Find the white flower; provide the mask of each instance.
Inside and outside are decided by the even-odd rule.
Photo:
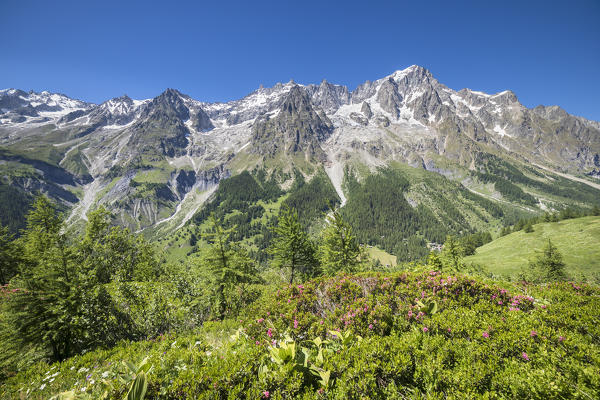
[[[49,383],[53,382],[55,379],[56,378],[53,378],[49,380]]]
[[[83,392],[87,391],[86,390],[86,387],[82,387],[81,390]]]
[[[39,390],[43,390],[46,386],[45,382],[44,384],[42,384]]]
[[[54,373],[56,374],[51,375],[52,379],[53,378],[59,375],[59,372]]]
[[[101,378],[107,378],[109,374],[109,371],[105,371],[101,376],[103,377]]]
[[[76,369],[75,368],[75,366],[73,366],[69,369],[72,370]]]

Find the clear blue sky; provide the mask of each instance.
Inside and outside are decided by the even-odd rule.
[[[0,87],[56,91],[88,101],[99,102],[125,93],[134,98],[152,98],[170,86],[201,100],[226,101],[242,97],[262,84],[270,86],[277,82],[319,83],[324,77],[331,82],[348,85],[352,89],[367,79],[374,80],[414,64],[428,68],[439,81],[454,89],[467,87],[492,93],[511,88],[526,106],[558,104],[571,113],[600,121],[600,0],[493,1],[336,1],[179,1],[49,1],[1,0],[0,5]]]

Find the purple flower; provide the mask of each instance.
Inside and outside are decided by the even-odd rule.
[[[485,330],[482,334],[483,337],[485,338],[489,338],[489,333],[486,331]]]
[[[271,338],[273,337],[272,329],[270,327],[267,331],[267,335]]]
[[[295,318],[294,321],[294,329],[298,329],[298,322]]]
[[[529,357],[528,357],[527,353],[523,352],[522,353],[522,358],[526,361],[530,361]]]
[[[369,324],[368,329],[372,330],[373,328],[373,324]]]
[[[430,330],[426,327],[423,327],[423,332],[425,332],[425,333],[429,331]]]

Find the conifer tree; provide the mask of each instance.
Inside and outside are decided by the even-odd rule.
[[[47,198],[42,196],[37,198],[27,218],[27,228],[23,237],[24,259],[20,266],[19,277],[15,279],[14,286],[17,290],[6,303],[8,311],[10,331],[6,332],[14,345],[25,347],[32,344],[38,344],[46,347],[49,351],[51,359],[60,361],[73,354],[78,350],[76,337],[80,328],[78,324],[82,294],[78,287],[79,281],[72,250],[66,241],[66,237],[61,233],[62,219]]]
[[[530,262],[530,269],[534,276],[533,275],[534,280],[551,281],[560,281],[568,279],[565,272],[565,265],[563,261],[562,255],[549,239],[548,242],[542,251],[534,260]]]
[[[445,266],[448,266],[451,270],[456,271],[460,271],[462,268],[462,255],[464,254],[464,250],[458,241],[454,236],[448,235],[444,244],[442,252],[442,257]]]
[[[326,217],[328,225],[321,234],[321,238],[319,250],[321,265],[326,275],[333,275],[340,271],[347,272],[354,272],[358,270],[360,262],[361,250],[360,246],[353,232],[352,228],[342,217],[340,213],[336,210]]]
[[[0,285],[4,285],[8,283],[11,278],[18,272],[19,256],[21,252],[18,248],[18,242],[14,241],[13,235],[9,231],[8,227],[0,226]]]
[[[202,262],[210,274],[214,283],[216,293],[217,315],[220,320],[225,318],[227,306],[226,296],[226,292],[229,287],[245,283],[249,283],[257,280],[257,274],[255,266],[253,262],[242,249],[232,244],[230,238],[235,232],[236,226],[224,230],[213,214],[208,219],[210,225],[208,231],[204,232],[203,237],[210,245],[209,249],[203,254]]]
[[[298,271],[305,276],[312,276],[317,266],[314,247],[307,234],[304,230],[298,219],[298,214],[296,210],[284,205],[281,210],[279,215],[278,224],[273,231],[275,236],[270,247],[269,251],[273,256],[272,264],[277,268],[284,269],[290,269],[290,285],[294,280]]]

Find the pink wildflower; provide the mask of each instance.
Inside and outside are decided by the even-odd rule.
[[[498,305],[502,305],[504,303],[502,301],[498,301],[497,303]]]
[[[271,338],[273,337],[272,329],[270,327],[267,331],[267,335]]]
[[[265,320],[263,318],[259,318],[257,321],[259,323],[261,323]]]
[[[423,332],[428,332],[429,329],[427,327],[423,327]]]
[[[320,325],[323,325],[324,323],[324,321],[322,320],[320,320]]]
[[[270,396],[270,395],[269,391],[264,391],[263,393],[263,397],[265,398],[269,398]]]
[[[260,345],[260,342],[258,341],[256,341],[256,345]]]
[[[483,337],[485,338],[489,338],[489,333],[486,331],[485,330],[482,334]]]
[[[449,328],[446,330],[450,333],[452,331],[451,328]]]
[[[373,324],[369,324],[368,329],[372,330],[373,328]]]
[[[530,334],[531,337],[535,337],[537,336],[537,332],[534,330],[532,330]]]
[[[298,329],[298,322],[295,318],[294,321],[294,329]]]
[[[523,352],[522,353],[522,358],[526,361],[530,361],[529,357],[528,357],[527,353]]]
[[[565,337],[561,336],[559,336],[558,340],[560,341],[558,342],[563,342],[565,339]]]

